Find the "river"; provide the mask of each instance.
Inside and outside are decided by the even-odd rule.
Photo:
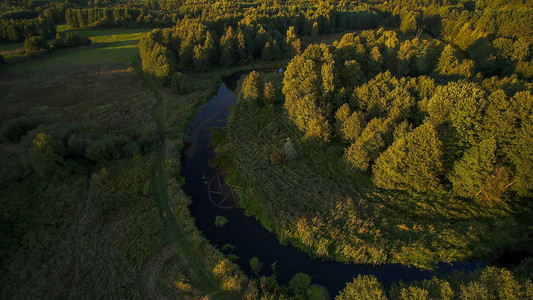
[[[441,263],[434,272],[398,264],[389,264],[377,266],[367,264],[359,265],[352,265],[312,258],[308,254],[293,247],[280,244],[275,235],[269,232],[253,217],[247,216],[240,207],[222,208],[214,204],[210,198],[208,190],[209,182],[222,172],[209,167],[209,160],[215,156],[214,150],[208,147],[210,136],[208,128],[222,128],[226,125],[230,106],[236,102],[234,91],[237,79],[244,73],[240,72],[226,78],[216,94],[205,104],[191,124],[189,131],[190,140],[183,151],[182,162],[182,175],[185,179],[184,191],[192,198],[191,213],[196,221],[196,225],[214,246],[221,247],[227,243],[236,247],[231,252],[239,257],[237,263],[248,275],[252,274],[249,263],[249,258],[258,257],[263,264],[261,275],[270,275],[274,273],[280,284],[287,284],[296,273],[302,272],[311,276],[312,282],[325,286],[332,298],[350,281],[359,274],[373,274],[387,290],[392,283],[401,280],[405,282],[430,278],[435,275],[447,273],[453,270],[468,271],[484,266],[484,263],[464,263],[458,262],[451,264]],[[221,228],[214,226],[216,216],[224,216],[229,220],[229,224]]]

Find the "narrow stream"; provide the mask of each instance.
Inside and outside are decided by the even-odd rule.
[[[484,265],[483,263],[464,263],[458,262],[451,264],[440,263],[436,271],[432,272],[398,264],[389,264],[380,266],[366,265],[349,265],[332,261],[325,261],[313,258],[304,252],[290,246],[281,245],[274,234],[269,232],[253,217],[246,216],[243,210],[237,206],[232,208],[221,208],[213,204],[208,194],[208,182],[221,171],[212,169],[209,165],[209,161],[216,154],[208,146],[210,135],[207,129],[213,127],[222,128],[227,124],[228,107],[236,102],[236,96],[227,86],[234,89],[236,80],[244,73],[240,72],[226,78],[215,96],[211,98],[201,110],[189,128],[190,143],[185,147],[182,159],[182,175],[185,179],[184,191],[192,198],[191,212],[196,221],[196,225],[204,234],[212,244],[219,248],[228,243],[236,247],[231,252],[239,257],[237,262],[248,275],[252,274],[249,264],[249,259],[256,256],[264,264],[260,275],[268,275],[275,274],[280,284],[287,284],[295,274],[301,272],[312,276],[312,282],[325,286],[332,298],[350,281],[359,274],[374,274],[387,290],[392,283],[401,280],[405,282],[416,280],[428,279],[435,275],[457,270],[466,271],[473,270]],[[224,216],[229,220],[229,224],[221,228],[214,226],[216,216]]]

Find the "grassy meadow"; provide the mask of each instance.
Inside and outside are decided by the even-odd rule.
[[[32,151],[31,135],[41,132],[51,134],[76,125],[80,134],[105,134],[111,131],[117,134],[134,136],[155,126],[148,109],[155,104],[155,100],[143,86],[135,71],[126,65],[63,68],[63,72],[27,72],[22,76],[5,73],[3,102],[8,109],[3,110],[1,117],[3,127],[11,120],[16,120],[22,115],[38,126],[17,142],[3,140],[1,144],[2,158],[2,181],[3,191],[0,197],[3,214],[2,225],[10,229],[2,237],[5,248],[2,258],[2,282],[7,283],[2,289],[2,294],[9,298],[31,298],[43,296],[43,291],[53,291],[53,297],[140,297],[137,285],[143,262],[156,253],[164,242],[162,235],[163,227],[157,210],[153,205],[150,187],[152,155],[137,153],[127,157],[94,163],[82,160],[67,160],[49,177],[40,176],[28,167],[27,154]],[[125,94],[120,86],[133,86]],[[57,174],[67,169],[70,175],[62,176]]]
[[[88,30],[74,30],[82,36],[89,37],[93,44],[89,46],[63,49],[57,49],[51,53],[43,52],[37,54],[33,57],[29,57],[24,54],[24,43],[11,43],[0,45],[0,54],[4,55],[8,65],[3,68],[9,72],[18,72],[44,70],[57,68],[98,65],[98,64],[129,63],[137,54],[137,42],[150,30],[145,28],[137,29],[116,28],[114,29]],[[72,30],[66,25],[60,25],[57,32],[67,32]],[[54,39],[47,42],[52,43]]]
[[[130,63],[137,52],[136,43],[145,30],[113,30],[86,31],[99,43],[92,46],[55,52],[23,62],[10,65],[0,73],[0,98],[5,109],[0,113],[0,122],[3,132],[12,122],[30,121],[35,128],[23,133],[20,140],[2,140],[0,147],[2,156],[0,205],[2,209],[2,251],[1,294],[3,298],[37,298],[45,295],[58,298],[78,297],[101,298],[160,298],[158,286],[162,280],[174,286],[173,293],[181,287],[178,274],[184,273],[189,278],[196,278],[182,253],[173,246],[173,239],[154,200],[152,187],[155,156],[156,121],[151,113],[157,99]],[[78,135],[97,136],[117,135],[129,137],[133,140],[147,139],[146,147],[129,154],[93,162],[83,158],[67,158],[55,170],[69,175],[38,176],[27,158],[32,151],[33,138],[39,131],[54,136],[74,126]],[[212,91],[203,89],[182,98],[165,88],[164,96],[174,110],[168,112],[170,120],[180,120],[179,124],[172,122],[172,127],[184,138],[190,119]],[[198,238],[193,242],[194,247],[203,247],[205,254],[201,256],[215,265],[202,270],[210,274],[223,258],[204,240]],[[179,185],[173,184],[171,202],[177,205],[173,210],[187,212],[188,199],[180,190]],[[197,298],[198,293],[205,294],[205,286],[198,282],[202,292],[190,293],[186,287],[181,299]],[[202,85],[216,87],[221,77],[206,77]],[[188,234],[199,234],[188,218]],[[225,278],[225,269],[217,278],[216,284]],[[180,151],[176,150],[174,159],[179,161]],[[228,270],[237,270],[228,263]]]
[[[187,138],[186,133],[190,122],[202,104],[215,92],[223,77],[243,68],[263,67],[263,65],[215,69],[207,74],[192,72],[190,76],[195,85],[194,91],[186,95],[178,95],[170,89],[154,83],[131,65],[137,53],[137,41],[147,30],[110,29],[84,31],[96,44],[47,53],[20,61],[8,61],[9,65],[0,72],[0,98],[5,109],[0,112],[0,123],[3,134],[14,124],[31,123],[31,127],[17,134],[20,139],[1,139],[0,148],[2,155],[0,206],[3,212],[0,221],[2,225],[1,240],[5,246],[1,252],[2,270],[0,274],[2,298],[38,298],[44,296],[56,298],[164,298],[197,299],[208,295],[223,299],[240,299],[250,286],[257,288],[257,283],[248,280],[235,265],[209,244],[196,228],[188,210],[190,199],[183,193],[178,182],[181,150]],[[87,140],[110,137],[127,137],[132,145],[141,145],[129,153],[115,153],[108,157],[95,161],[73,153],[76,137],[91,137]],[[61,141],[65,149],[47,148],[56,151],[71,153],[42,166],[36,166],[32,158],[40,132]],[[54,172],[40,175],[41,168],[53,168]],[[99,151],[108,151],[112,145],[103,143]],[[169,214],[171,207],[178,215]]]

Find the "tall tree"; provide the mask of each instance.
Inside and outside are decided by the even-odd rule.
[[[491,205],[496,202],[499,202],[501,194],[505,191],[509,182],[509,175],[503,166],[497,164],[496,149],[497,151],[496,139],[490,138],[467,150],[464,155],[459,161],[455,163],[453,172],[450,176],[450,180],[453,184],[454,191],[459,195],[465,197],[474,198],[481,203]]]
[[[334,65],[333,57],[327,46],[323,44],[321,45],[311,45],[305,50],[303,54],[297,56],[292,59],[287,68],[283,82],[283,92],[285,95],[285,106],[291,118],[301,130],[305,132],[307,137],[315,137],[324,140],[329,140],[331,132],[326,109],[330,100],[328,97],[329,92],[335,89],[334,84],[331,80],[330,75],[332,71],[331,69]],[[323,69],[324,64],[328,66]]]
[[[232,65],[237,63],[239,57],[238,52],[238,46],[237,35],[234,31],[230,25],[226,30],[225,34],[221,38],[220,43],[221,51],[220,63],[226,66]]]
[[[289,27],[286,34],[286,42],[287,52],[290,57],[297,55],[301,53],[301,42],[299,38],[297,37],[295,28],[293,26],[289,26]]]
[[[411,35],[416,33],[418,29],[417,19],[417,15],[415,12],[411,11],[402,16],[401,20],[400,29],[403,33],[407,35]]]
[[[339,294],[336,298],[336,300],[349,300],[356,299],[379,300],[383,300],[387,299],[385,290],[382,285],[375,276],[371,275],[358,275],[358,277],[353,279],[353,281],[346,284],[346,286]]]
[[[374,176],[373,180],[375,184],[383,188],[392,189],[424,191],[429,191],[437,189],[440,185],[439,178],[442,174],[441,147],[441,143],[437,136],[437,132],[431,124],[425,123],[395,142],[377,159],[373,169]]]
[[[243,82],[242,87],[242,93],[243,99],[250,103],[258,104],[263,94],[263,82],[260,74],[256,71],[252,71],[251,73],[246,76]]]

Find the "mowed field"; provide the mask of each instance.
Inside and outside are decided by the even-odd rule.
[[[62,49],[57,49],[52,52],[43,52],[33,57],[28,57],[24,55],[24,43],[6,44],[0,45],[0,52],[6,59],[8,65],[4,66],[4,70],[10,72],[36,71],[41,70],[80,66],[87,66],[103,64],[120,63],[129,63],[137,54],[137,46],[138,42],[150,29],[144,28],[126,29],[120,28],[116,29],[90,30],[76,30],[80,35],[89,37],[94,44],[86,46]],[[58,32],[65,32],[70,30],[67,25],[58,26]],[[54,40],[48,40],[49,44]]]

